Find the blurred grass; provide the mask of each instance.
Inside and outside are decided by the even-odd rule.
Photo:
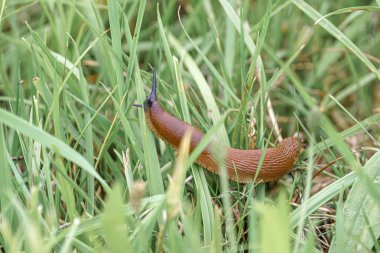
[[[378,177],[379,166],[380,64],[379,1],[261,1],[207,0],[202,2],[166,0],[160,1],[76,1],[2,0],[0,4],[0,246],[1,252],[258,252],[273,252],[279,245],[284,252],[379,252],[380,196]],[[221,142],[240,148],[257,147],[274,144],[280,139],[268,117],[268,110],[275,115],[283,137],[291,135],[299,129],[307,141],[307,147],[291,176],[286,176],[277,182],[263,185],[230,183],[192,163],[201,147],[187,157],[185,150],[178,162],[174,151],[151,133],[145,122],[143,111],[133,107],[132,103],[142,103],[151,87],[153,65],[158,69],[158,99],[167,111],[207,132],[203,145],[217,133]],[[326,170],[312,177],[328,165]]]

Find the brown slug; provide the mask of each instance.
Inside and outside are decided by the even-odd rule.
[[[199,129],[187,123],[176,118],[165,111],[160,105],[157,100],[156,91],[157,87],[156,76],[156,71],[154,67],[153,72],[153,83],[150,96],[145,100],[143,105],[134,105],[144,108],[146,121],[152,131],[171,146],[177,150],[183,137],[188,130],[192,132],[190,143],[190,152],[194,149],[202,139],[204,135]],[[264,159],[255,182],[264,182],[276,180],[280,178],[292,169],[298,158],[300,150],[300,139],[295,137],[287,137],[279,145],[273,148],[267,148],[264,157]],[[243,150],[225,147],[226,155],[224,161],[229,179],[235,181],[243,183],[252,182],[255,178],[262,152],[260,149],[254,150]],[[196,163],[214,173],[219,174],[219,169],[217,159],[212,150],[213,145],[218,145],[216,141],[212,141],[203,151],[196,161]]]

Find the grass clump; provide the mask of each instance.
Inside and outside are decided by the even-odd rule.
[[[0,252],[304,252],[380,252],[379,238],[380,230],[379,151],[380,91],[379,2],[283,1],[127,1],[117,0],[101,1],[19,1],[3,0],[0,5]],[[158,69],[158,99],[170,113],[208,133],[207,137],[217,133],[220,143],[243,149],[262,148],[296,132],[303,132],[307,145],[293,172],[276,182],[264,184],[239,184],[213,174],[194,164],[195,154],[189,154],[185,146],[177,153],[153,135],[146,124],[143,111],[131,105],[143,102],[151,87],[152,65]]]

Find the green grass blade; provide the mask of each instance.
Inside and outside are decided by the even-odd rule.
[[[121,61],[122,52],[121,39],[121,28],[120,30],[121,15],[122,11],[119,5],[119,1],[108,1],[108,5],[109,19],[111,29],[111,35],[113,52],[114,54],[112,55],[114,72],[116,76],[118,91],[118,95],[117,97],[120,101],[123,96],[125,90],[123,77],[122,66],[119,62]],[[118,58],[120,59],[115,59]]]
[[[286,198],[283,193],[278,197],[277,206],[271,206],[260,203],[255,203],[255,209],[259,210],[260,218],[261,244],[260,252],[267,253],[276,252],[291,253],[290,237],[288,234],[289,221],[288,212],[288,207],[287,203]]]
[[[112,190],[108,197],[108,201],[106,201],[105,207],[101,221],[101,226],[102,234],[104,234],[106,246],[109,252],[122,253],[127,252],[131,252],[131,247],[130,242],[128,236],[128,228],[125,223],[123,210],[122,195],[122,189],[120,185],[115,185]]]
[[[4,129],[3,124],[0,124],[0,171],[1,175],[0,180],[0,203],[1,217],[12,225],[13,219],[13,213],[14,211],[11,202],[9,198],[9,194],[16,190],[12,182],[12,177],[10,171],[11,171],[9,165],[7,161],[7,145],[5,139]],[[5,245],[6,249],[10,245]]]

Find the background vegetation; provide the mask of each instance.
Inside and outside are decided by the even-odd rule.
[[[380,50],[379,1],[239,1],[229,0],[209,1],[182,0],[144,1],[2,0],[0,6],[0,252],[336,252],[380,252],[380,182],[379,124],[380,114]],[[171,148],[152,134],[145,123],[143,112],[131,105],[143,101],[151,88],[152,66],[157,66],[159,83],[159,100],[167,111],[207,132],[211,128],[224,144],[239,148],[258,148],[275,145],[283,137],[302,132],[307,145],[295,169],[277,182],[265,184],[239,184],[205,171],[197,165],[189,165],[185,148],[176,154]]]

